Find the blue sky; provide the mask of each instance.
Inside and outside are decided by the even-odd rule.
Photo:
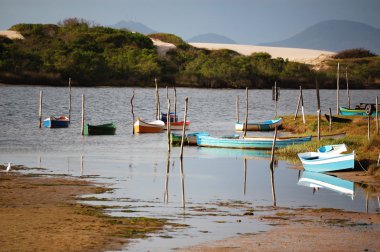
[[[285,39],[321,21],[334,19],[358,21],[380,29],[380,0],[60,0],[0,0],[0,29],[6,29],[17,23],[56,23],[66,18],[75,17],[87,19],[101,25],[112,25],[122,20],[130,20],[142,23],[151,28],[160,32],[166,32],[175,34],[185,39],[204,33],[215,33],[229,37],[239,43],[252,44],[275,41]]]

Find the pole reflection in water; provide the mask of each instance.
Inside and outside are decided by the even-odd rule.
[[[167,204],[168,202],[168,184],[169,180],[170,164],[170,152],[167,152],[167,156],[166,171],[165,183],[164,198],[164,203]]]
[[[246,193],[246,183],[247,167],[247,160],[248,159],[244,158],[244,179],[243,192],[244,196]]]
[[[83,155],[81,155],[80,162],[80,175],[82,178],[83,174]]]
[[[185,199],[184,184],[184,180],[183,165],[183,159],[181,156],[180,161],[180,167],[181,183],[182,199],[182,207],[185,208]]]
[[[276,207],[276,196],[275,192],[274,177],[274,163],[271,163],[270,168],[271,182],[272,192],[273,206]]]

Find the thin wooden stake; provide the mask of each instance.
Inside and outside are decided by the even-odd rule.
[[[321,109],[320,104],[320,98],[319,85],[317,79],[316,81],[316,89],[317,103],[317,109],[319,110]]]
[[[277,97],[278,99],[277,94],[277,84],[275,80],[274,92],[275,104],[275,118],[277,118]]]
[[[321,118],[320,113],[321,115],[321,110],[319,109],[318,108],[317,113],[318,119],[317,117],[318,125],[317,123],[318,127],[318,129],[317,136],[319,142],[320,140],[320,135],[321,137],[320,130],[320,122]]]
[[[348,66],[346,66],[346,81],[347,97],[347,105],[349,109],[350,107],[350,98],[349,87],[348,72]]]
[[[378,115],[379,111],[378,96],[376,96],[375,112],[376,114],[375,113],[376,127],[376,134],[379,135],[379,117]]]
[[[81,163],[80,168],[80,175],[82,178],[83,174],[83,155],[81,155],[81,160],[80,158]]]
[[[380,152],[379,155],[377,163],[377,167],[378,166],[380,165]]]
[[[329,131],[333,130],[332,129],[332,112],[330,107],[329,109]]]
[[[166,86],[166,98],[169,99],[168,86]]]
[[[170,105],[170,100],[168,97],[167,102],[168,105],[167,116],[168,114],[167,119],[167,133],[168,149],[169,154],[170,152],[170,136],[171,126],[170,109],[171,103]]]
[[[130,102],[131,106],[132,120],[132,133],[135,134],[134,125],[135,121],[134,112],[134,108],[133,101],[135,94],[133,89],[132,96]]]
[[[301,93],[300,93],[297,104],[296,111],[294,117],[294,122],[296,120],[298,113],[300,105],[301,99]],[[301,89],[301,86],[300,87]]]
[[[187,117],[188,105],[188,97],[186,97],[185,100],[185,110],[183,123],[182,136],[181,143],[180,156],[181,160],[183,156],[183,148],[185,136],[186,124]]]
[[[157,78],[155,78],[156,94],[156,120],[159,120],[160,118],[160,102],[159,93],[157,81]]]
[[[179,121],[177,119],[177,107],[176,103],[177,105],[177,99],[176,88],[174,85],[174,120],[175,122]]]
[[[244,133],[244,137],[246,137],[247,132],[248,116],[248,86],[246,89],[246,113],[245,118]]]
[[[167,156],[167,162],[166,171],[165,184],[164,199],[164,203],[167,204],[168,202],[168,186],[169,180],[170,164],[170,154],[168,151]]]
[[[304,124],[306,124],[304,109],[303,95],[302,88],[300,85],[301,102],[301,109],[303,121]]]
[[[82,112],[81,127],[81,135],[84,135],[84,130],[85,114],[85,96],[86,95],[82,94]]]
[[[41,90],[39,94],[39,128],[43,127],[42,126],[42,103],[43,91]]]
[[[274,177],[274,169],[273,165],[271,167],[270,165],[271,181],[272,194],[273,206],[276,207],[276,196],[275,192]]]
[[[236,118],[238,124],[240,120],[239,115],[239,96],[236,96]]]
[[[340,110],[339,101],[340,97],[339,96],[339,63],[338,61],[337,72],[337,115],[339,115]]]
[[[275,132],[274,134],[272,146],[271,157],[270,166],[272,167],[274,163],[275,146],[276,142],[277,134],[277,125],[275,128]]]
[[[371,119],[371,115],[368,115],[368,141],[370,141],[370,135],[371,127],[370,129],[371,123],[370,124]]]
[[[71,122],[71,78],[69,78],[69,111],[68,115],[69,119],[69,122]]]

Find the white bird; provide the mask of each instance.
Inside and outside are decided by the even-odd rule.
[[[12,163],[8,162],[8,165],[6,169],[6,172],[9,172],[11,169],[11,164]]]

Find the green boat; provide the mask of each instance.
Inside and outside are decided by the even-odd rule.
[[[95,125],[85,124],[84,131],[84,135],[114,135],[116,131],[116,125],[113,121],[112,123],[103,124],[99,125]]]
[[[206,135],[210,135],[206,132],[195,132],[193,133],[186,133],[184,143],[188,145],[197,145],[197,136]],[[181,143],[182,138],[182,134],[171,132],[170,135],[170,140],[171,144],[176,145],[180,145]]]

